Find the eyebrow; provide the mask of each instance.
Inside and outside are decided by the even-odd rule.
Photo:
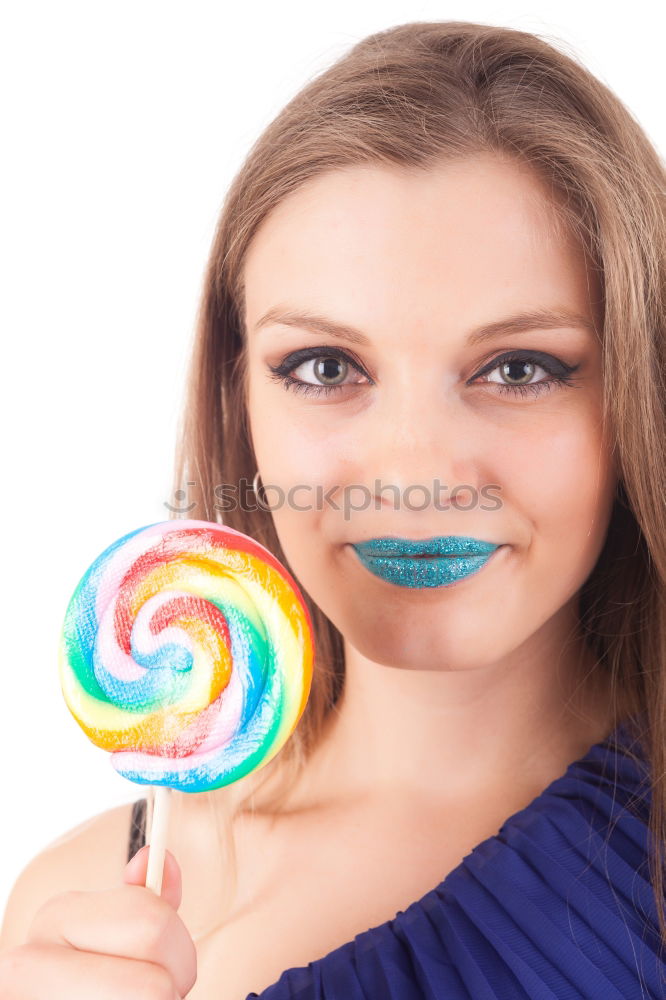
[[[467,339],[469,344],[477,344],[499,335],[515,334],[538,329],[582,328],[597,336],[597,331],[594,325],[587,317],[565,308],[529,310],[476,328],[470,332]],[[309,312],[276,306],[269,309],[256,323],[254,328],[255,332],[268,325],[277,324],[295,327],[333,338],[346,340],[364,346],[371,346],[371,341],[363,332],[352,326],[334,321],[326,317]]]

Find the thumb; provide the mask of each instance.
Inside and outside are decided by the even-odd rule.
[[[181,869],[174,855],[166,848],[164,860],[164,868],[160,895],[176,910],[180,905],[182,897],[182,884]],[[145,844],[126,865],[123,876],[123,880],[125,884],[145,886],[150,846]]]

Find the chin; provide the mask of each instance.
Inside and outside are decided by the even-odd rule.
[[[472,630],[452,627],[443,629],[441,621],[427,625],[415,622],[410,623],[407,615],[401,622],[390,625],[384,623],[379,627],[371,627],[367,620],[344,623],[342,630],[349,644],[367,659],[375,663],[398,669],[441,672],[446,671],[467,671],[487,667],[502,657],[506,651],[494,628],[492,637],[478,628],[478,622],[469,622]]]

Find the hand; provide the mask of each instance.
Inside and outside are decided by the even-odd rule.
[[[4,1000],[89,1000],[92,995],[98,1000],[182,1000],[195,985],[197,961],[195,945],[185,925],[177,913],[182,897],[182,880],[179,866],[171,851],[166,851],[162,890],[159,898],[144,885],[149,851],[147,846],[139,851],[125,868],[122,887],[98,891],[70,891],[53,896],[37,911],[24,944],[0,954],[0,997]]]

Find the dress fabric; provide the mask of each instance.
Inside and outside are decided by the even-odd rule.
[[[140,849],[145,845],[146,839],[146,827],[147,799],[143,798],[134,802],[132,808],[127,854],[127,862],[129,862]]]
[[[648,872],[649,773],[639,744],[632,745],[623,723],[602,742],[594,745],[522,810],[507,818],[497,833],[476,846],[435,888],[382,924],[357,934],[354,939],[303,966],[286,969],[274,984],[239,1000],[532,1000],[666,1000],[666,947],[661,949],[655,900]]]

